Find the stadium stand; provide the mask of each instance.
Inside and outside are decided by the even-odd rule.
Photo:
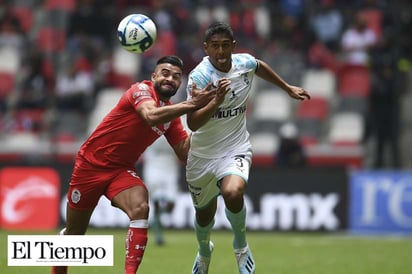
[[[166,52],[183,56],[187,72],[204,56],[198,36],[213,19],[230,20],[233,24],[239,51],[244,50],[269,63],[289,83],[301,86],[310,91],[312,101],[296,102],[267,83],[257,80],[250,100],[248,125],[257,158],[261,155],[268,157],[278,148],[278,127],[285,122],[291,121],[297,124],[302,141],[309,150],[309,158],[320,153],[327,157],[336,155],[336,145],[351,145],[354,157],[363,158],[361,141],[363,133],[371,80],[367,67],[355,67],[339,63],[340,52],[324,51],[324,46],[315,44],[315,56],[327,56],[329,62],[312,65],[308,57],[310,50],[319,39],[312,40],[305,35],[312,35],[306,22],[310,22],[311,9],[303,9],[294,22],[285,20],[287,16],[276,1],[249,1],[248,8],[240,7],[232,1],[219,1],[219,7],[206,6],[199,3],[184,1],[156,3],[152,1],[133,1],[17,0],[11,0],[0,7],[0,23],[7,21],[0,29],[0,103],[1,111],[0,158],[16,149],[16,153],[34,153],[41,147],[44,153],[51,152],[68,160],[84,138],[117,100],[120,94],[136,80],[148,76],[154,60]],[[86,117],[72,113],[66,113],[56,107],[55,92],[56,77],[68,62],[85,57],[90,64],[97,87],[93,95],[95,102]],[[22,78],[32,69],[24,62],[30,54],[29,48],[40,50],[44,63],[40,72],[47,81],[47,101],[43,126],[36,128],[42,132],[28,130],[13,131],[18,110],[14,100],[22,93]],[[116,24],[120,18],[136,9],[139,4],[139,10],[159,20],[159,44],[145,55],[131,55],[117,47]],[[405,20],[408,16],[397,16],[400,12],[407,14],[411,8],[407,1],[383,1],[386,5],[388,14],[393,16],[392,21],[385,21],[381,10],[367,9],[362,10],[369,25],[378,35],[382,35],[387,23],[392,22],[391,29],[400,34],[398,44],[410,60],[411,45],[408,41],[409,33]],[[335,1],[336,7],[343,11],[345,25],[350,25],[351,15],[360,9],[353,1]],[[97,13],[105,22],[105,27],[90,26],[85,33],[74,27],[73,17],[94,22]],[[38,121],[35,113],[25,112],[34,121]],[[260,20],[258,14],[264,14],[264,19]],[[17,147],[17,142],[25,142]],[[308,1],[315,5],[316,1]]]
[[[335,74],[331,71],[327,69],[306,69],[302,77],[302,87],[306,89],[311,92],[311,96],[316,97],[322,97],[326,99],[326,100],[330,100],[335,94],[336,86],[336,78]]]
[[[343,97],[350,96],[356,96],[361,97],[366,99],[368,97],[370,90],[370,77],[369,68],[365,66],[361,65],[343,64],[340,69],[337,76],[338,80],[338,91],[339,95]]]
[[[275,132],[282,123],[291,117],[292,113],[292,107],[291,100],[285,92],[279,90],[273,89],[269,89],[267,90],[263,90],[256,92],[253,104],[251,116],[255,130],[260,130],[264,129],[269,130]]]
[[[363,118],[360,114],[352,112],[341,112],[333,114],[330,120],[330,127],[328,135],[328,142],[333,146],[358,146],[362,140],[364,132],[364,123]]]

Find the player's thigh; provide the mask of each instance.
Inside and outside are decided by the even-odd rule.
[[[148,218],[148,192],[146,187],[144,183],[134,170],[126,170],[118,174],[118,175],[108,187],[105,194],[112,203],[112,205],[117,207],[124,211],[128,215],[130,219],[143,218]]]
[[[194,207],[198,209],[206,208],[211,201],[215,199],[219,196],[220,192],[218,184],[218,179],[215,175],[214,170],[211,159],[204,159],[191,156],[193,157],[189,158],[186,170],[186,177],[188,185],[188,189],[191,195]]]
[[[216,177],[219,178],[220,183],[224,182],[226,186],[224,187],[230,187],[232,184],[234,188],[235,187],[242,186],[247,184],[249,178],[250,164],[251,163],[250,158],[244,155],[240,154],[226,157],[221,159],[215,163],[216,169]]]

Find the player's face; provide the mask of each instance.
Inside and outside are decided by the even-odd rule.
[[[161,99],[167,100],[171,97],[175,95],[180,86],[182,79],[182,70],[178,67],[170,64],[164,63],[166,64],[160,64],[156,67],[154,72],[152,74],[152,80],[154,84],[154,88],[158,95],[160,95]]]
[[[211,62],[215,68],[219,70],[224,72],[228,72],[231,68],[231,57],[232,53],[236,46],[236,42],[229,37],[223,34],[216,34],[211,36],[211,37],[208,41],[204,43],[204,52],[208,55]]]

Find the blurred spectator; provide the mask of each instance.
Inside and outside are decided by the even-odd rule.
[[[375,34],[378,40],[380,39],[383,31],[386,26],[391,22],[386,19],[388,19],[387,12],[389,9],[385,0],[360,0],[356,8],[359,13],[364,17],[366,22],[368,26]]]
[[[306,7],[305,2],[305,0],[280,0],[280,7],[283,14],[287,17],[297,19],[302,17],[305,12]]]
[[[343,16],[341,12],[336,6],[334,0],[321,0],[319,4],[315,6],[315,11],[310,17],[309,22],[312,30],[316,36],[317,40],[322,43],[330,50],[334,52],[338,51],[340,45],[340,41],[344,23]]]
[[[281,167],[301,167],[306,166],[307,161],[305,152],[303,147],[299,140],[298,131],[297,127],[292,123],[284,123],[281,127],[279,131],[280,139],[280,144],[275,156],[275,160],[276,166]]]
[[[76,62],[70,63],[64,71],[58,75],[56,83],[56,89],[55,93],[56,97],[56,105],[59,110],[78,111],[85,114],[89,113],[91,109],[92,98],[94,94],[95,84],[90,65],[87,60],[83,58],[79,58]]]
[[[306,47],[305,43],[306,37],[305,38],[307,27],[305,24],[306,18],[306,12],[307,8],[305,0],[279,0],[279,6],[280,14],[281,21],[277,27],[276,23],[272,23],[272,27],[278,30],[274,37],[282,39],[282,43],[285,43],[285,47],[301,50]]]
[[[11,6],[6,4],[3,9],[2,15],[0,12],[0,47],[6,46],[15,48],[22,52],[25,43],[26,38],[21,26],[21,22],[19,21],[18,17],[13,14]]]
[[[11,102],[11,96],[12,98],[16,86],[16,82],[19,76],[18,71],[21,62],[22,56],[25,52],[26,48],[25,47],[27,38],[22,29],[20,20],[13,12],[13,7],[10,1],[5,1],[0,6],[0,113],[3,115],[8,109]]]
[[[97,50],[101,50],[107,48],[112,48],[113,44],[117,25],[115,21],[114,9],[110,3],[110,1],[96,0],[78,0],[75,11],[70,14],[67,33],[68,39],[68,51],[72,54],[76,54],[80,51],[88,50],[91,48]]]
[[[394,7],[392,8],[393,16],[398,20],[394,20],[394,31],[397,35],[396,36],[396,44],[399,45],[404,54],[407,55],[409,60],[412,60],[412,5],[411,1],[405,1],[400,1],[393,5]]]
[[[255,4],[245,1],[240,4],[230,11],[229,20],[234,32],[237,33],[238,39],[246,39],[244,40],[251,39],[256,40],[257,36],[256,29],[255,30],[256,25],[255,14],[254,12],[255,8]]]
[[[402,85],[401,73],[397,66],[401,60],[400,51],[393,42],[393,36],[385,35],[379,44],[370,53],[370,58],[372,77],[372,86],[369,100],[370,104],[371,133],[375,140],[376,144],[373,166],[375,168],[382,168],[386,167],[401,168],[400,144],[401,126],[401,110],[400,97],[405,91],[406,87]],[[390,152],[390,163],[385,164],[385,151]]]
[[[26,108],[37,109],[42,109],[50,107],[50,102],[52,91],[54,84],[54,77],[53,68],[51,62],[47,60],[44,54],[36,49],[32,49],[23,60],[19,75],[18,74],[19,84],[19,94],[16,103],[16,107],[20,109]]]
[[[323,69],[327,69],[337,74],[339,67],[339,61],[336,53],[329,48],[313,34],[309,43],[309,47],[307,50],[307,66],[310,68]]]
[[[342,49],[345,56],[344,62],[348,64],[357,65],[367,65],[368,61],[368,55],[369,51],[372,47],[376,45],[377,41],[376,35],[372,29],[368,28],[367,23],[364,17],[358,12],[355,16],[353,24],[348,28],[344,32],[342,37],[341,44]]]

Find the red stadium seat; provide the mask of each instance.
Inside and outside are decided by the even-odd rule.
[[[21,25],[21,27],[24,32],[29,32],[31,29],[33,25],[33,11],[30,7],[26,6],[14,6],[12,9],[12,14],[18,18]]]
[[[51,27],[44,27],[38,30],[36,43],[40,50],[44,52],[60,52],[65,48],[66,40],[66,35],[64,31],[63,30],[59,30]]]
[[[305,100],[301,102],[298,103],[296,116],[300,119],[316,119],[323,120],[327,117],[329,110],[329,102],[324,98],[318,97],[314,97],[309,100]]]
[[[318,145],[320,141],[319,139],[313,136],[306,135],[304,136],[300,136],[299,139],[300,143],[305,147],[308,147]]]
[[[15,79],[14,74],[12,74],[5,72],[0,72],[0,99],[4,99],[5,98],[14,90],[15,84]]]
[[[341,96],[348,96],[367,97],[370,92],[370,88],[371,84],[369,68],[365,66],[360,65],[356,65],[344,64],[340,69],[338,73],[338,91]]]
[[[129,89],[131,86],[131,85],[135,83],[133,76],[125,74],[119,74],[115,73],[112,77],[112,86],[121,88],[125,90]]]
[[[381,10],[374,8],[368,8],[370,9],[365,9],[360,11],[360,13],[366,20],[368,27],[374,31],[378,40],[382,35],[382,26],[383,14]]]
[[[45,0],[44,3],[45,8],[49,10],[64,10],[70,12],[74,11],[74,10],[76,7],[76,0]]]
[[[298,103],[296,111],[297,124],[299,131],[300,140],[304,147],[318,144],[322,136],[322,130],[323,124],[329,114],[329,102],[327,98],[323,97],[313,97],[309,100],[305,100]]]

